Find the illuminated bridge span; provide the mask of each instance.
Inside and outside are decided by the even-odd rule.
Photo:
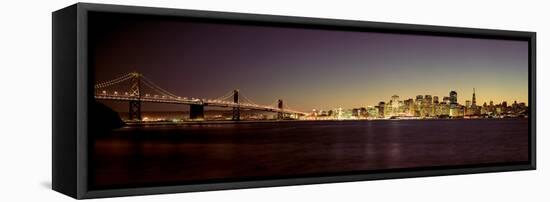
[[[146,77],[139,73],[133,72],[111,80],[99,83],[94,86],[95,90],[95,100],[108,100],[129,102],[129,120],[141,120],[141,104],[145,102],[150,103],[182,104],[190,106],[190,119],[204,119],[204,106],[210,106],[217,107],[232,108],[232,120],[240,121],[240,113],[242,109],[251,110],[257,110],[277,113],[277,119],[283,119],[291,115],[301,116],[306,115],[306,113],[290,109],[280,99],[270,105],[260,105],[255,103],[240,93],[238,89],[231,91],[220,97],[213,99],[203,99],[179,96],[172,93],[158,86]]]

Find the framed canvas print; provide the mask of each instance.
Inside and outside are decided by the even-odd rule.
[[[293,17],[79,3],[53,12],[53,189],[75,198],[88,198],[306,184],[535,169],[535,32],[526,32]]]

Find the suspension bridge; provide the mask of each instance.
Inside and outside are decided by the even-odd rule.
[[[272,112],[277,113],[277,119],[284,119],[290,115],[301,116],[307,115],[306,113],[290,109],[280,98],[270,105],[263,105],[257,104],[247,97],[240,93],[238,89],[233,90],[220,97],[213,99],[186,97],[176,95],[162,88],[154,83],[142,74],[137,72],[132,72],[111,80],[102,82],[95,84],[95,100],[106,100],[128,102],[129,104],[128,119],[134,121],[141,121],[141,107],[142,103],[158,103],[190,105],[189,118],[193,120],[204,119],[204,109],[206,106],[227,108],[232,108],[232,120],[237,121],[241,120],[241,110],[254,110]]]

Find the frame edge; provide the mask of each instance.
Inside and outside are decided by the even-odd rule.
[[[72,5],[52,13],[52,117],[52,189],[56,191],[74,198],[77,198],[77,190],[76,186],[78,173],[76,171],[77,160],[76,151],[79,145],[76,141],[76,112],[77,108],[76,103],[76,84],[75,67],[77,58],[76,54],[77,48],[76,44],[77,40],[76,35],[77,30],[76,19],[77,5]]]
[[[77,14],[77,31],[75,35],[77,39],[77,71],[75,75],[78,79],[74,86],[78,86],[77,103],[78,133],[77,148],[78,156],[75,170],[77,170],[77,181],[75,185],[77,192],[75,196],[71,196],[79,199],[156,194],[162,194],[220,190],[268,187],[348,182],[370,180],[454,175],[527,170],[536,170],[536,123],[535,109],[536,97],[536,32],[500,30],[472,28],[392,23],[329,19],[286,16],[209,11],[203,11],[167,8],[145,7],[112,5],[106,4],[76,3]],[[499,36],[524,39],[529,40],[531,54],[529,60],[530,80],[529,85],[533,84],[529,89],[532,93],[529,98],[531,126],[533,130],[530,134],[532,147],[530,152],[531,156],[529,164],[487,167],[421,171],[393,172],[377,174],[366,174],[343,176],[334,176],[253,181],[231,182],[204,184],[119,189],[101,190],[87,190],[87,152],[86,148],[87,138],[86,134],[87,124],[87,70],[87,41],[87,15],[88,11],[96,11],[158,15],[167,15],[185,17],[200,17],[214,19],[246,20],[260,23],[274,21],[285,24],[305,25],[309,24],[318,25],[329,24],[336,27],[372,28],[376,27],[388,30],[403,30],[408,29],[412,30],[417,34],[429,34],[443,33],[447,35],[468,36],[478,36],[484,38],[490,38],[494,36]]]

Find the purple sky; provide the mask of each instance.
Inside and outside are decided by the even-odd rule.
[[[175,94],[188,97],[216,98],[234,89],[239,89],[246,96],[259,104],[269,104],[281,97],[293,109],[301,110],[362,107],[389,100],[391,95],[398,94],[402,99],[427,94],[444,97],[452,90],[457,90],[460,104],[471,98],[472,88],[476,88],[478,103],[493,100],[497,102],[528,101],[528,43],[524,41],[497,40],[341,31],[295,28],[269,27],[246,25],[214,24],[152,19],[141,19],[118,15],[100,17],[93,14],[90,18],[90,47],[92,66],[96,73],[96,81],[109,80],[131,71],[139,71],[160,86]]]

